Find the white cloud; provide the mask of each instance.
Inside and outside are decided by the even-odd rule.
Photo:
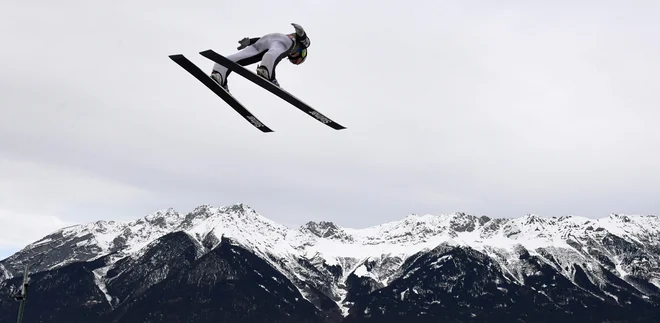
[[[55,230],[68,225],[104,219],[107,214],[115,209],[115,205],[130,204],[148,197],[150,193],[132,187],[97,178],[92,174],[56,166],[23,160],[13,160],[0,158],[0,224],[0,248],[17,248],[42,237]],[[122,213],[114,215],[118,219],[125,219]],[[76,214],[75,210],[85,210],[84,214]]]
[[[30,213],[22,213],[10,210],[0,209],[0,223],[3,223],[0,227],[0,251],[6,250],[13,250],[14,252],[19,250],[28,244],[40,239],[52,232],[75,223],[63,221],[56,216]],[[9,256],[10,254],[4,255],[0,252],[0,260],[4,258],[3,256]]]
[[[145,197],[149,193],[142,190],[109,181],[96,178],[93,174],[51,165],[22,160],[0,159],[0,176],[3,180],[0,184],[0,202],[4,209],[13,208],[18,208],[28,211],[54,213],[60,212],[64,208],[76,203],[96,203],[110,205],[116,203],[124,203]]]

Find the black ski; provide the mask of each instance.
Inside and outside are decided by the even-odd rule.
[[[337,123],[319,112],[291,94],[283,89],[271,83],[254,73],[210,49],[205,51],[200,52],[201,55],[219,64],[224,66],[274,94],[323,123],[334,129],[338,130],[345,129],[345,127]]]
[[[255,127],[263,132],[274,132],[259,120],[250,112],[236,99],[229,93],[220,86],[198,67],[181,54],[169,55],[171,59],[205,85],[218,96],[224,100],[228,104],[237,112]]]

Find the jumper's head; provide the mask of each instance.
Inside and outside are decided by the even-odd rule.
[[[298,65],[302,63],[306,60],[307,54],[307,48],[302,48],[293,53],[288,55],[288,57],[289,61],[293,64]]]

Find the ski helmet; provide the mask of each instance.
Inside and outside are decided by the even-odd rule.
[[[306,60],[307,54],[307,48],[301,48],[292,54],[288,55],[288,57],[289,61],[293,64],[298,65],[302,63]]]

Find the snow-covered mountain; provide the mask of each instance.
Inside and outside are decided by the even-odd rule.
[[[162,306],[181,302],[179,293],[187,291],[209,303],[216,301],[216,287],[249,304],[256,298],[280,304],[270,318],[281,316],[281,321],[339,322],[394,321],[429,318],[462,321],[482,321],[486,317],[535,322],[571,317],[597,322],[607,319],[625,321],[628,314],[659,316],[660,294],[660,219],[655,216],[612,215],[599,219],[568,216],[548,219],[532,215],[508,219],[493,219],[460,213],[436,215],[410,215],[400,220],[364,229],[345,228],[330,222],[310,222],[298,228],[288,228],[261,215],[245,204],[223,207],[201,206],[185,215],[172,209],[162,210],[131,222],[103,221],[63,228],[29,245],[0,263],[0,294],[13,292],[18,288],[25,264],[29,263],[34,286],[48,284],[42,295],[63,291],[62,281],[75,278],[68,275],[83,275],[91,285],[75,291],[76,295],[86,295],[85,308],[109,320],[178,321],[187,316]],[[225,311],[221,314],[207,314],[217,320],[237,320]],[[145,306],[158,306],[162,318],[150,317],[156,311],[142,312]],[[244,302],[224,305],[236,311],[247,306]],[[240,289],[229,281],[250,282]],[[63,318],[47,311],[40,317]],[[83,306],[74,302],[66,306]]]

